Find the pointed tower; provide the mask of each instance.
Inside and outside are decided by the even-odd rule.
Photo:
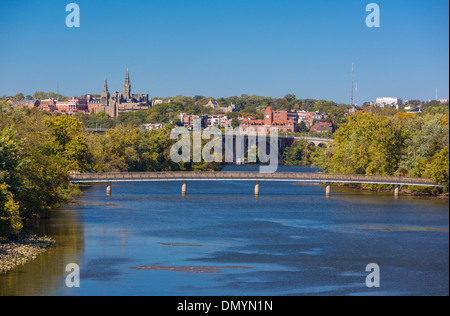
[[[131,84],[130,82],[128,68],[127,69],[126,76],[124,84],[123,94],[125,99],[127,100],[131,100]]]
[[[267,107],[264,113],[264,124],[268,126],[272,126],[273,118],[273,113],[270,107]]]
[[[101,105],[104,106],[108,106],[109,104],[110,93],[109,93],[107,85],[107,80],[105,77],[104,87],[103,91],[101,95]]]
[[[353,100],[354,96],[353,97],[354,89],[354,63],[352,63],[352,81],[351,92],[351,96],[350,105],[353,106],[354,104]]]

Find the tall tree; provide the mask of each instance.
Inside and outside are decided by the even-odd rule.
[[[400,122],[394,118],[366,113],[358,113],[350,118],[348,123],[342,125],[335,135],[335,139],[333,143],[333,154],[327,166],[327,170],[332,173],[362,174],[375,175],[392,175],[397,171],[405,146],[405,142],[408,136],[407,132]]]

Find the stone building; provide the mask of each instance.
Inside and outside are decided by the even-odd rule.
[[[94,113],[105,112],[112,117],[118,117],[119,113],[141,110],[146,110],[150,108],[152,104],[148,94],[131,94],[131,84],[128,70],[127,68],[126,76],[123,88],[123,93],[115,91],[114,93],[110,94],[108,90],[107,81],[105,78],[104,87],[100,99],[92,99],[89,103],[89,108],[94,109]]]
[[[227,113],[235,111],[236,107],[232,102],[228,107],[221,107],[217,102],[210,99],[209,102],[203,107],[210,107],[223,113]]]

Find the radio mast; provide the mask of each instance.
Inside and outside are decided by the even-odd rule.
[[[352,77],[351,92],[351,100],[350,105],[354,105],[353,99],[354,85],[354,63],[352,63]]]

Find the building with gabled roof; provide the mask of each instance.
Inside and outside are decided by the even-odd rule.
[[[297,122],[293,119],[289,119],[287,111],[272,111],[269,105],[265,111],[263,120],[256,120],[248,118],[244,118],[241,122],[239,128],[240,134],[248,135],[261,134],[270,134],[271,129],[276,129],[280,133],[286,133],[297,132],[298,130]]]

